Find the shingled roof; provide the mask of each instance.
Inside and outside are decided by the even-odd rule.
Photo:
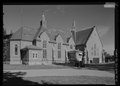
[[[86,44],[86,43],[90,36],[95,26],[94,27],[83,30],[79,31],[76,32],[76,43],[75,41],[76,45],[80,45],[84,44],[82,45]]]
[[[24,26],[22,27],[18,30],[12,35],[11,40],[20,40],[33,41],[35,35],[37,31],[38,30],[30,27]]]
[[[69,38],[72,37],[73,38],[70,32],[66,32],[60,29],[56,29],[50,26],[46,27],[48,28],[41,27],[37,28],[37,29],[25,26],[23,27],[22,27],[12,35],[11,40],[20,40],[33,41],[38,35],[39,34],[43,32],[47,32],[46,33],[49,37],[51,42],[55,42],[55,38],[58,34],[61,35],[62,39],[63,39],[64,43],[68,43]],[[75,44],[77,45],[86,44],[86,43],[90,36],[94,28],[94,27],[84,30],[78,31],[76,33],[76,39]]]
[[[11,40],[21,40],[32,41],[37,38],[38,34],[42,34],[43,32],[47,32],[46,33],[49,37],[51,42],[55,42],[55,35],[56,37],[59,33],[60,34],[65,44],[66,42],[67,44],[67,38],[71,36],[70,35],[65,33],[65,32],[59,29],[54,29],[54,28],[50,26],[46,28],[42,27],[37,28],[37,29],[25,26],[23,27],[22,27],[19,29],[12,35]]]

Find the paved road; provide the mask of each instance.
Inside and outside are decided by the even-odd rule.
[[[107,77],[113,77],[114,79],[115,75],[112,73],[111,73],[104,71],[93,70],[83,69],[73,69],[69,68],[71,69],[44,69],[30,70],[6,70],[4,71],[15,72],[26,72],[26,75],[22,76],[23,77],[29,77],[44,76],[78,76],[85,75],[92,76]]]

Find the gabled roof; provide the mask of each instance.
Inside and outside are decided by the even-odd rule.
[[[86,44],[86,43],[89,38],[91,34],[94,29],[94,27],[90,28],[85,30],[79,31],[76,32],[76,43],[75,41],[76,45]]]
[[[52,28],[54,27],[48,26],[47,27],[47,28],[42,27],[38,29],[40,30],[37,30],[40,32],[36,33],[35,38],[36,39],[38,35],[42,34],[42,32],[46,32],[46,33],[49,37],[51,42],[56,42],[56,40],[55,40],[58,35],[60,35],[62,38],[65,44],[66,42],[67,44],[67,37],[68,37],[70,36],[63,31],[57,28],[57,29]]]
[[[71,36],[73,38],[71,33],[70,32],[66,32],[58,28],[57,29],[50,26],[46,27],[48,28],[40,27],[36,29],[29,27],[25,26],[23,27],[22,27],[12,35],[11,40],[21,40],[32,41],[37,38],[37,36],[43,33],[43,32],[47,32],[46,33],[50,39],[51,42],[56,42],[55,39],[55,38],[58,34],[61,35],[62,39],[63,39],[64,43],[68,43],[68,41],[70,38]],[[85,30],[79,31],[76,32],[76,40],[75,44],[77,45],[86,44],[86,43],[90,36],[94,28],[94,27],[90,28]]]
[[[23,27],[22,27],[12,35],[11,40],[21,40],[32,41],[37,31],[38,30],[30,27],[25,26]]]

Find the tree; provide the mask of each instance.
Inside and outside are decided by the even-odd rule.
[[[12,35],[12,33],[8,34],[6,34],[6,31],[3,27],[4,32],[3,30],[3,62],[9,61],[10,58],[9,54],[10,52],[9,53],[10,43],[10,39]]]
[[[110,61],[115,61],[115,59],[114,55],[111,55],[104,50],[105,62],[110,62],[108,61],[112,62]]]

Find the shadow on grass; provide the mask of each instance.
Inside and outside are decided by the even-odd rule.
[[[95,70],[94,69],[96,70],[107,71],[113,71],[113,73],[115,68],[114,63],[110,63],[112,64],[85,64],[85,67],[81,67],[84,68]],[[76,66],[70,63],[53,63],[56,65],[69,66],[67,67],[75,68]]]
[[[6,85],[11,85],[11,86],[18,86],[20,85],[23,86],[23,85],[38,85],[39,86],[39,85],[55,85],[57,84],[60,85],[61,84],[64,85],[64,84],[61,83],[53,83],[53,82],[50,82],[45,80],[41,80],[41,83],[33,82],[28,80],[24,80],[21,76],[25,75],[26,73],[25,72],[14,72],[15,73],[5,72],[5,73],[3,73],[3,86],[6,86]],[[85,85],[85,84],[78,84],[78,85]],[[71,84],[65,84],[65,85],[71,85]],[[95,85],[95,84],[91,84],[91,85]],[[101,84],[104,85],[104,84]],[[90,84],[89,84],[90,85]]]
[[[69,63],[53,63],[54,65],[58,65],[71,67],[75,67],[73,64]]]
[[[48,84],[52,84],[54,83],[47,82],[43,80],[41,80],[41,83],[34,82],[26,80],[24,80],[21,76],[25,75],[27,73],[25,72],[16,72],[12,73],[8,72],[4,72],[6,73],[3,73],[3,86],[9,85],[13,86],[11,85],[17,85],[15,86],[22,85],[20,86],[25,85],[41,85]]]
[[[95,69],[103,71],[110,71],[114,72],[115,67],[114,64],[86,64],[85,67],[89,69]]]

